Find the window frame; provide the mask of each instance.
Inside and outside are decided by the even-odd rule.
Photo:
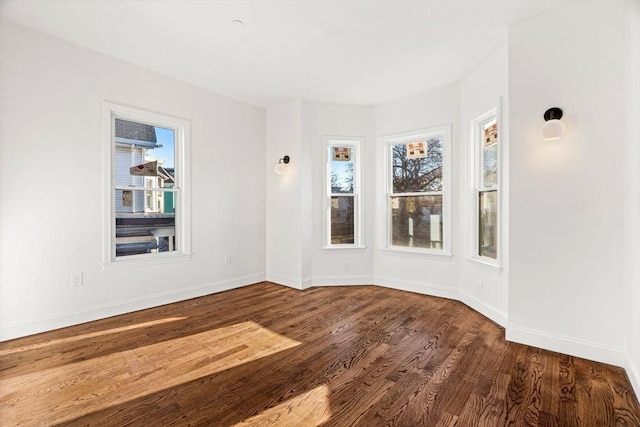
[[[190,121],[183,119],[142,109],[109,102],[102,101],[102,131],[103,207],[102,211],[103,235],[103,268],[108,269],[124,268],[184,261],[191,259],[191,214],[190,155],[189,151],[190,141]],[[115,133],[115,118],[174,130],[174,152],[175,184],[173,188],[148,188],[143,184],[141,190],[155,190],[174,193],[175,207],[175,251],[122,256],[116,257],[115,195],[117,187],[114,173],[116,154]]]
[[[502,126],[500,100],[497,103],[483,109],[470,120],[470,140],[469,157],[470,183],[469,187],[470,191],[469,201],[470,205],[469,226],[470,233],[469,238],[468,259],[483,266],[499,271],[501,267],[502,251],[502,223],[503,219],[502,206],[502,177],[503,173],[502,162],[502,156],[504,136],[504,130]],[[497,204],[496,209],[497,214],[496,229],[496,258],[487,257],[480,254],[480,221],[481,217],[480,206],[480,193],[496,191]],[[498,131],[496,152],[497,172],[497,179],[494,186],[483,187],[483,162],[482,137],[484,124],[493,120],[496,121]]]
[[[451,258],[452,254],[452,199],[451,195],[452,169],[451,146],[452,126],[447,124],[413,131],[388,135],[381,137],[383,154],[381,158],[384,163],[382,168],[383,174],[383,186],[384,192],[380,206],[380,210],[384,231],[381,235],[380,247],[382,251],[395,254],[408,255],[414,255],[422,257]],[[393,196],[431,196],[440,194],[442,198],[442,249],[422,248],[392,245],[392,232],[391,201]],[[426,140],[439,136],[443,137],[442,148],[443,152],[442,167],[442,191],[436,192],[425,192],[393,193],[393,160],[392,147],[398,144],[411,142],[422,139]]]
[[[364,239],[363,232],[364,228],[363,219],[362,186],[361,182],[362,172],[362,150],[364,138],[360,137],[332,136],[324,136],[323,138],[324,184],[323,206],[324,218],[324,244],[323,249],[329,250],[350,249],[364,249]],[[340,244],[335,244],[331,243],[331,197],[352,196],[354,199],[354,243]],[[331,158],[330,151],[333,146],[344,147],[352,147],[352,159],[354,166],[354,170],[353,177],[354,181],[352,193],[332,193],[331,188]]]

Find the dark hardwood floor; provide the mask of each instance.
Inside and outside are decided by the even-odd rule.
[[[0,425],[213,426],[574,426],[640,426],[640,407],[623,369],[504,341],[504,330],[459,302],[371,286],[314,288],[302,292],[265,282],[239,289],[2,343],[0,347]]]

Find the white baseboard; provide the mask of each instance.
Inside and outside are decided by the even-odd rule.
[[[470,294],[460,289],[460,301],[472,309],[493,321],[504,328],[506,328],[508,321],[508,315],[507,313],[492,306]]]
[[[271,273],[267,273],[266,278],[267,281],[299,290],[303,290],[303,281],[298,278],[294,278],[294,277]]]
[[[301,288],[302,290],[310,288],[314,286],[313,283],[313,279],[310,277],[306,277],[308,278],[303,278],[301,284]]]
[[[459,291],[457,288],[453,288],[421,282],[401,280],[376,276],[374,279],[373,284],[380,286],[401,290],[439,297],[456,300],[459,300]]]
[[[349,276],[345,275],[346,276],[314,276],[312,280],[312,286],[331,286],[354,285],[371,285],[374,281],[372,276],[360,275]]]
[[[265,281],[265,274],[257,274],[239,277],[208,284],[150,295],[107,304],[90,307],[65,313],[12,323],[4,324],[0,327],[0,341],[4,341],[92,321],[176,302],[224,291],[260,282]]]
[[[506,339],[510,341],[578,357],[604,363],[622,367],[626,366],[626,358],[624,349],[619,347],[608,346],[597,343],[549,333],[541,331],[533,330],[512,325],[506,327]]]
[[[317,276],[305,278],[301,280],[287,276],[272,274],[267,274],[267,280],[273,283],[289,287],[300,290],[302,290],[318,286],[331,286],[354,285],[369,285],[373,283],[373,278],[370,276]]]

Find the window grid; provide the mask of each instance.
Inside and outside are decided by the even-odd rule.
[[[412,135],[388,137],[385,141],[388,168],[387,179],[388,192],[386,197],[387,229],[386,248],[393,250],[447,255],[449,244],[448,214],[450,209],[446,191],[446,185],[448,178],[448,162],[449,126],[427,130]]]
[[[184,120],[110,103],[103,102],[103,119],[105,131],[104,144],[105,182],[109,184],[105,192],[105,222],[103,268],[113,268],[187,260],[190,256],[190,239],[188,178],[188,152],[189,122]]]
[[[484,112],[473,121],[473,147],[474,157],[472,169],[474,178],[473,191],[473,209],[472,226],[473,234],[472,257],[496,266],[499,262],[499,227],[500,215],[499,211],[500,201],[499,185],[500,173],[500,132],[498,118],[498,108],[494,107]]]
[[[326,165],[326,198],[327,202],[326,217],[326,248],[357,248],[362,247],[361,232],[362,225],[360,199],[360,141],[345,138],[335,139],[325,138],[327,160]]]

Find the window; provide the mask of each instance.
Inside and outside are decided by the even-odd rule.
[[[327,149],[326,188],[326,220],[327,228],[326,239],[328,248],[353,247],[362,247],[361,235],[360,174],[360,139],[331,139],[325,138],[325,145]]]
[[[478,116],[472,123],[472,143],[473,163],[472,168],[473,176],[472,205],[474,206],[472,218],[472,228],[474,235],[472,239],[472,257],[493,264],[497,264],[499,253],[499,185],[500,145],[498,119],[498,107],[493,107]]]
[[[105,181],[107,185],[105,197],[106,212],[104,266],[124,265],[185,259],[189,257],[188,167],[187,149],[188,145],[189,123],[183,120],[104,102],[104,159]]]
[[[426,130],[407,135],[398,135],[385,138],[385,149],[387,153],[387,191],[386,204],[388,233],[386,247],[390,249],[439,254],[448,254],[450,245],[449,218],[449,197],[447,187],[449,180],[449,156],[448,149],[450,137],[450,126]]]

